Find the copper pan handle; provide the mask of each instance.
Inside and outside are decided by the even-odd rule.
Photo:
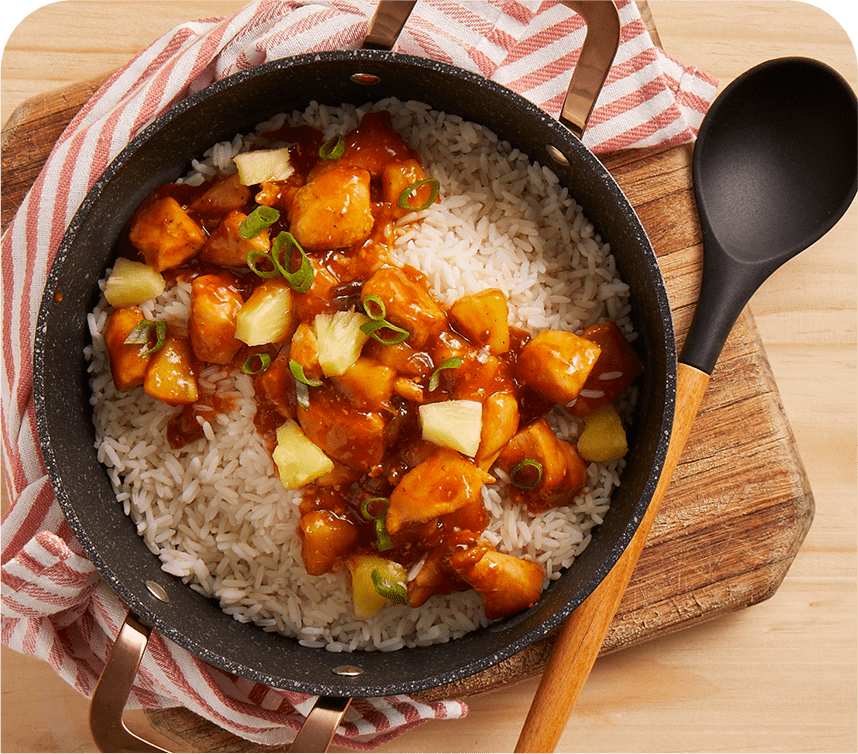
[[[382,0],[378,5],[369,25],[369,29],[361,49],[390,50],[395,43],[417,0]]]
[[[559,118],[575,135],[581,138],[612,64],[619,46],[620,36],[620,20],[616,5],[610,0],[561,0],[562,4],[570,8],[583,17],[588,27],[583,47],[573,73]]]
[[[181,750],[177,743],[148,726],[144,730],[135,725],[133,730],[123,718],[123,713],[136,676],[138,667],[146,648],[151,629],[130,611],[123,623],[95,689],[90,706],[90,730],[97,748],[103,752],[168,752]],[[324,752],[328,749],[338,726],[350,703],[350,698],[319,697],[289,748],[292,752]]]
[[[581,139],[619,46],[621,25],[617,8],[612,0],[560,0],[562,4],[579,14],[586,22],[587,30],[583,47],[569,84],[559,120]],[[417,0],[380,0],[370,23],[362,49],[390,50],[397,40]]]

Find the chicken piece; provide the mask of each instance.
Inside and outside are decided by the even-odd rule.
[[[311,257],[310,261],[313,267],[313,281],[307,292],[293,297],[293,305],[295,314],[301,321],[312,321],[317,314],[333,311],[333,291],[339,284],[339,280],[319,261]]]
[[[406,266],[401,268],[393,267],[382,267],[363,286],[363,298],[372,295],[376,296],[385,304],[387,321],[408,331],[407,343],[420,350],[432,333],[441,329],[446,323],[446,315],[429,294],[427,277],[413,267]]]
[[[455,369],[445,370],[445,376],[451,383],[454,397],[458,399],[484,401],[491,395],[497,392],[513,392],[516,386],[513,366],[509,362],[489,353],[488,348],[484,347],[478,350],[469,350],[463,357],[462,367]]]
[[[234,173],[213,183],[205,192],[191,203],[188,208],[190,213],[195,217],[199,217],[206,227],[211,228],[215,227],[228,212],[246,210],[252,199],[252,189],[241,184],[238,174]]]
[[[198,223],[194,221],[174,198],[167,196],[155,200],[134,217],[129,230],[129,241],[140,253],[146,263],[158,272],[178,267],[198,255],[206,241],[205,233]]]
[[[515,435],[519,428],[520,414],[517,400],[514,394],[498,392],[489,396],[483,404],[482,428],[479,448],[474,460],[483,469],[488,471],[506,445]]]
[[[381,411],[389,408],[394,389],[396,374],[392,369],[366,357],[359,357],[356,362],[341,375],[330,378],[341,392],[345,395],[359,408],[372,411]]]
[[[294,419],[296,415],[296,402],[295,381],[289,367],[290,355],[290,348],[282,348],[272,361],[268,368],[253,377],[254,387],[257,402],[261,407],[270,408],[277,412],[281,417]]]
[[[459,577],[479,593],[483,600],[484,611],[487,619],[493,620],[511,615],[533,606],[538,602],[542,589],[544,570],[539,564],[496,551],[486,544],[481,543],[473,549],[456,552],[450,559],[450,567]]]
[[[517,373],[520,379],[545,398],[556,403],[565,404],[577,398],[579,393],[593,368],[601,351],[598,345],[571,332],[555,330],[546,330],[539,333],[522,348],[517,363]]]
[[[288,215],[293,209],[294,198],[298,190],[303,183],[295,175],[284,181],[267,181],[260,184],[258,193],[253,197],[256,204],[272,207]]]
[[[310,172],[308,179],[312,180],[319,175],[342,166],[349,166],[361,168],[367,171],[374,177],[379,176],[384,166],[391,161],[400,161],[410,158],[413,154],[401,137],[391,127],[391,115],[386,110],[364,114],[358,127],[345,136],[344,152],[338,159],[330,161],[319,160]]]
[[[370,175],[366,170],[350,167],[340,167],[321,174],[296,191],[290,216],[292,234],[307,252],[346,248],[366,240],[372,231],[374,220],[370,195]]]
[[[456,328],[478,346],[488,345],[491,353],[496,356],[508,352],[510,344],[510,336],[508,319],[509,315],[507,298],[503,292],[497,289],[487,289],[474,294],[465,296],[454,302],[450,310],[450,317]]]
[[[419,162],[413,158],[402,161],[395,161],[386,163],[381,170],[382,192],[384,200],[392,205],[392,211],[394,219],[402,217],[412,211],[407,207],[418,208],[424,207],[432,197],[432,187],[425,183],[412,191],[405,198],[406,207],[400,207],[398,203],[400,198],[405,190],[414,184],[426,180],[427,176]]]
[[[225,365],[232,363],[243,342],[236,339],[236,316],[244,302],[235,278],[227,273],[213,273],[195,278],[192,285],[190,311],[188,326],[190,342],[195,355],[200,361]]]
[[[363,354],[389,367],[399,374],[410,377],[429,376],[434,369],[432,358],[428,353],[416,349],[404,342],[390,345],[386,345],[372,338],[365,344]]]
[[[311,575],[320,575],[333,571],[338,559],[342,558],[358,539],[358,529],[352,522],[329,511],[306,512],[300,519],[299,529],[302,557],[306,571]]]
[[[331,458],[364,473],[370,473],[381,463],[386,449],[385,432],[387,421],[380,413],[357,410],[348,398],[326,384],[318,388],[309,388],[310,396],[308,407],[299,406],[297,410],[298,421],[308,437]]]
[[[393,535],[410,525],[423,523],[457,510],[479,498],[483,483],[492,479],[469,459],[454,450],[441,448],[406,474],[390,495],[386,521],[388,531]]]
[[[587,465],[581,458],[573,446],[567,442],[559,440],[544,419],[538,419],[519,431],[505,446],[496,460],[496,465],[508,474],[523,460],[528,459],[539,464],[541,468],[541,478],[535,483],[537,472],[533,466],[521,468],[510,482],[510,496],[513,501],[527,506],[532,512],[537,513],[556,506],[567,504],[572,494],[581,488],[587,481]]]
[[[585,416],[600,406],[610,403],[625,392],[645,368],[614,321],[607,321],[587,328],[581,336],[595,343],[600,347],[601,352],[572,409],[573,416]]]
[[[183,405],[193,403],[198,399],[197,367],[189,339],[168,326],[165,342],[161,349],[152,354],[143,385],[144,391],[152,397],[170,405]]]
[[[310,380],[319,380],[323,378],[323,374],[319,361],[318,343],[310,322],[301,322],[296,329],[289,348],[289,358],[302,366],[305,377]]]
[[[111,372],[116,389],[121,392],[125,392],[143,384],[151,356],[140,356],[150,346],[137,344],[124,344],[126,339],[139,323],[146,320],[139,306],[130,306],[114,310],[109,317],[105,331],[105,340],[109,355]]]
[[[456,549],[469,549],[477,545],[477,537],[472,532],[462,532],[456,534],[428,552],[420,569],[407,585],[408,603],[413,608],[420,607],[431,597],[438,594],[449,594],[455,592],[465,591],[471,587],[455,575],[449,565],[449,559]]]
[[[226,214],[207,240],[199,255],[200,260],[221,266],[232,267],[246,267],[248,254],[252,251],[267,253],[271,247],[268,229],[263,230],[251,238],[245,239],[239,235],[239,228],[247,218],[246,214],[238,210],[232,210]]]

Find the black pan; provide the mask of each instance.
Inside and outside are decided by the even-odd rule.
[[[507,658],[550,632],[584,600],[602,580],[632,537],[658,480],[670,432],[676,383],[675,343],[667,295],[655,255],[634,210],[606,169],[569,129],[520,96],[481,77],[446,64],[402,54],[368,49],[295,56],[244,71],[183,100],[134,139],[99,178],[70,224],[47,281],[36,333],[34,384],[39,433],[50,478],[67,519],[89,558],[124,603],[145,623],[201,659],[240,676],[278,688],[333,697],[371,697],[412,692],[462,679]],[[535,160],[553,168],[613,250],[621,277],[631,286],[632,317],[640,336],[635,346],[646,367],[630,437],[628,464],[605,520],[575,565],[547,588],[537,606],[445,644],[386,653],[366,652],[344,655],[300,646],[296,641],[235,620],[223,612],[215,600],[205,598],[160,569],[160,562],[146,547],[114,496],[105,468],[96,460],[84,347],[90,342],[85,318],[98,300],[97,282],[112,262],[115,242],[133,209],[156,187],[187,172],[191,160],[215,143],[251,129],[276,112],[304,109],[312,99],[329,105],[375,101],[389,96],[417,100],[486,125]],[[147,580],[161,586],[169,602],[158,601],[146,586]],[[360,668],[360,675],[344,676],[334,671],[345,663]],[[373,85],[355,83],[355,73],[379,78]],[[555,161],[556,149],[567,158],[568,166]]]

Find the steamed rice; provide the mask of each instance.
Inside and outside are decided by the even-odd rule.
[[[224,611],[241,621],[297,638],[302,644],[337,651],[382,650],[444,642],[487,624],[479,595],[474,591],[435,596],[418,609],[390,604],[369,620],[354,620],[346,572],[309,577],[304,568],[298,534],[300,492],[283,489],[267,449],[253,422],[256,408],[251,378],[236,369],[210,365],[200,376],[201,388],[232,397],[233,410],[200,422],[205,436],[176,451],[169,447],[166,424],[177,409],[153,399],[140,389],[120,394],[113,385],[103,334],[110,308],[103,298],[88,320],[93,342],[89,355],[98,458],[106,465],[118,499],[149,549],[161,559],[163,569],[203,594],[217,599]],[[372,107],[393,113],[393,128],[422,155],[427,175],[440,180],[443,201],[401,220],[404,229],[395,246],[394,260],[417,268],[427,275],[434,298],[447,306],[460,297],[489,287],[502,289],[509,299],[510,323],[533,333],[548,327],[578,332],[592,324],[612,318],[631,341],[627,287],[618,277],[610,250],[550,169],[536,164],[486,128],[419,103],[385,100]],[[589,543],[592,528],[602,522],[623,466],[623,460],[589,466],[589,486],[568,505],[535,515],[505,499],[505,479],[483,487],[483,499],[492,521],[481,537],[501,551],[536,561],[545,568],[545,584],[559,576]],[[313,103],[305,112],[279,116],[258,128],[260,134],[285,122],[310,123],[330,137],[356,127],[367,108],[331,108]],[[212,147],[184,180],[197,184],[215,172],[234,172],[232,156],[246,147],[245,139],[240,136]],[[188,319],[191,284],[183,282],[141,306],[147,319]],[[561,439],[575,439],[579,423],[558,409],[548,419]]]

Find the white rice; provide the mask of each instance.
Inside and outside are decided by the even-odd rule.
[[[139,388],[120,394],[113,385],[103,333],[110,306],[103,300],[88,319],[93,342],[89,354],[98,457],[107,466],[120,503],[150,550],[161,558],[163,569],[215,600],[235,619],[298,638],[302,644],[337,651],[382,650],[444,642],[487,624],[479,595],[473,591],[433,597],[419,609],[390,604],[367,622],[353,619],[346,572],[309,577],[303,566],[298,528],[300,493],[283,490],[265,445],[254,427],[255,402],[251,379],[238,371],[212,365],[200,376],[207,388],[234,395],[234,409],[212,423],[202,422],[204,437],[174,452],[166,440],[166,425],[177,409],[150,398]],[[591,324],[612,318],[632,340],[626,285],[618,278],[610,250],[550,169],[533,163],[486,128],[419,103],[386,100],[372,107],[393,112],[393,127],[422,155],[428,175],[441,181],[442,202],[402,219],[403,231],[394,251],[398,262],[420,268],[428,277],[434,297],[445,304],[483,288],[501,288],[509,298],[511,323],[532,332],[551,327],[579,332]],[[484,487],[483,498],[492,520],[483,538],[503,552],[534,560],[545,568],[545,584],[559,577],[590,541],[592,528],[602,522],[624,464],[620,462],[589,466],[589,484],[572,504],[535,515],[506,500],[504,479]],[[305,112],[281,116],[259,127],[261,133],[285,121],[315,124],[329,137],[356,127],[365,108],[330,108],[313,103]],[[214,173],[233,171],[232,156],[246,146],[244,138],[238,136],[211,148],[186,179],[193,184]],[[187,320],[191,286],[180,284],[142,307],[148,318]],[[578,422],[560,410],[548,417],[558,435],[573,440],[579,431]]]

